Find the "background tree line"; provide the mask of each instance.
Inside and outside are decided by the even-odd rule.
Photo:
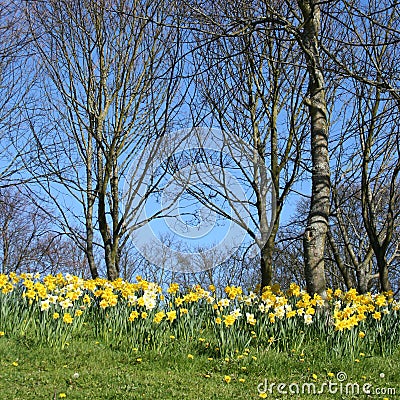
[[[136,273],[148,274],[152,279],[221,284],[266,285],[296,281],[323,295],[327,286],[356,288],[363,293],[371,289],[399,291],[400,136],[399,123],[400,98],[399,79],[400,20],[398,3],[393,0],[356,2],[344,0],[322,1],[167,1],[104,0],[98,1],[48,0],[0,2],[0,167],[1,247],[2,271],[69,271],[90,276],[106,275],[110,280],[121,276],[129,280]],[[247,246],[240,247],[224,264],[200,274],[176,275],[150,263],[134,247],[129,239],[136,230],[161,214],[142,219],[140,211],[147,199],[160,191],[161,176],[144,183],[147,175],[138,165],[148,165],[162,136],[180,129],[198,126],[213,127],[235,134],[255,150],[260,162],[248,173],[249,200],[256,208],[250,225],[241,224],[256,245],[257,257],[250,257]],[[267,196],[264,175],[268,169],[276,198],[275,219],[267,221]],[[217,200],[200,186],[190,195],[218,213]],[[229,193],[217,193],[222,199],[229,200]],[[265,237],[258,241],[254,227]],[[145,183],[147,188],[144,194],[138,189]],[[232,218],[220,211],[222,218]]]

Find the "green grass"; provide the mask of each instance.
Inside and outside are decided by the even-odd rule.
[[[159,400],[180,399],[206,400],[213,399],[260,399],[257,387],[267,379],[269,383],[297,383],[301,391],[301,384],[314,382],[317,388],[329,380],[338,383],[336,377],[328,377],[328,373],[336,374],[341,371],[347,374],[347,382],[359,383],[360,395],[346,395],[344,391],[333,394],[326,387],[323,395],[280,394],[276,387],[272,394],[268,393],[267,399],[385,399],[394,400],[400,398],[400,350],[395,351],[391,356],[384,357],[364,355],[357,356],[359,360],[350,358],[336,358],[325,355],[324,345],[315,343],[299,351],[290,353],[277,353],[271,350],[263,353],[252,350],[240,359],[236,357],[226,360],[206,354],[198,344],[171,340],[171,344],[164,346],[161,351],[149,350],[142,352],[131,349],[117,349],[89,338],[74,340],[63,349],[40,347],[28,341],[0,337],[0,396],[1,400],[34,399],[60,399],[64,393],[67,399],[151,399]],[[375,388],[395,388],[397,394],[367,395],[362,392],[362,386],[366,383]],[[228,374],[231,378],[230,384],[223,380]],[[187,357],[192,353],[193,359]]]

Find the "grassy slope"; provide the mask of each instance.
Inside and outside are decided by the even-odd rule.
[[[354,359],[325,357],[317,343],[311,348],[304,349],[304,356],[297,353],[290,354],[278,354],[272,351],[262,354],[253,352],[239,360],[209,359],[209,354],[202,354],[196,350],[197,346],[176,342],[166,347],[162,353],[154,351],[139,352],[114,349],[94,341],[75,341],[64,349],[41,348],[4,337],[0,337],[0,398],[4,400],[31,399],[59,399],[61,393],[66,393],[66,399],[152,399],[158,400],[181,399],[207,400],[212,399],[259,399],[257,386],[266,379],[270,382],[298,383],[315,382],[311,374],[317,374],[317,386],[328,380],[326,373],[344,371],[348,377],[347,382],[358,382],[361,386],[366,382],[376,387],[395,387],[398,395],[350,396],[327,393],[323,395],[283,395],[275,391],[266,398],[293,399],[362,399],[366,398],[395,400],[400,397],[400,351],[386,358],[379,357],[359,356],[359,363]],[[232,379],[229,384],[224,381],[225,375],[230,375]],[[193,354],[194,358],[188,358],[188,354]],[[384,378],[379,377],[381,373],[385,374]],[[79,377],[72,377],[77,372]],[[244,383],[238,380],[245,379]]]

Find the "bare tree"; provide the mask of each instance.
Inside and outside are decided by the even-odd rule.
[[[324,73],[320,58],[320,43],[321,11],[318,1],[297,1],[302,14],[301,28],[298,34],[298,41],[304,52],[308,74],[308,96],[306,103],[309,109],[311,129],[312,182],[310,208],[303,242],[304,246],[305,272],[307,284],[307,288],[310,293],[318,293],[325,297],[326,285],[324,263],[324,255],[330,209],[330,172],[328,142],[328,120]]]
[[[29,32],[23,21],[23,12],[14,1],[0,1],[0,34],[1,38],[0,47],[0,161],[1,165],[0,172],[0,187],[5,187],[19,183],[25,182],[27,177],[24,173],[24,166],[21,157],[28,155],[31,149],[29,133],[23,130],[24,117],[22,104],[29,101],[28,96],[29,90],[32,84],[34,73],[34,68],[29,62],[29,51],[28,47],[30,39]]]
[[[98,273],[94,258],[95,234],[98,230],[109,280],[119,277],[119,256],[128,227],[127,223],[128,209],[123,210],[122,197],[123,180],[132,178],[129,173],[133,160],[140,157],[146,147],[153,145],[154,139],[169,128],[171,111],[179,80],[174,77],[180,47],[173,41],[180,41],[175,31],[153,22],[167,17],[169,4],[163,1],[147,1],[143,2],[103,0],[98,2],[86,1],[49,1],[37,2],[26,10],[45,77],[41,91],[46,99],[51,117],[51,124],[40,126],[40,119],[32,117],[31,129],[37,139],[39,155],[52,180],[40,186],[58,207],[61,215],[63,228],[73,235],[86,253],[92,276],[96,277]],[[74,229],[72,221],[83,211],[84,236]],[[131,187],[134,193],[138,187]]]
[[[373,1],[365,2],[362,6],[351,1],[341,1],[336,6],[348,11],[331,23],[336,35],[328,39],[323,49],[330,61],[330,68],[341,82],[341,92],[336,101],[342,101],[347,106],[342,108],[339,114],[341,121],[340,131],[334,137],[334,189],[333,193],[334,213],[345,247],[357,276],[357,282],[361,291],[366,291],[376,275],[371,271],[372,257],[376,263],[380,289],[386,291],[390,289],[389,274],[390,261],[393,260],[393,236],[399,221],[399,177],[400,167],[399,134],[399,76],[397,68],[399,60],[399,14],[397,5],[390,1],[377,2]],[[357,224],[359,231],[350,230],[354,234],[359,235],[363,248],[364,257],[357,256],[357,245],[353,242],[349,233],[349,223],[360,220],[345,213],[349,203],[357,204],[357,211],[362,218],[362,224]],[[331,12],[335,13],[338,8],[334,8]],[[338,265],[342,264],[337,256]]]
[[[20,273],[24,272],[41,273],[55,273],[63,271],[81,275],[85,261],[73,242],[66,237],[61,236],[53,230],[53,224],[49,215],[41,210],[29,196],[18,188],[9,187],[1,189],[0,196],[0,245],[1,273],[8,273],[13,272]]]
[[[240,165],[240,160],[236,160],[239,169],[245,170],[244,176],[249,189],[247,193],[249,205],[254,202],[254,216],[247,224],[234,213],[234,218],[258,245],[260,265],[261,288],[273,283],[273,255],[275,248],[275,239],[279,228],[281,212],[286,199],[301,170],[302,152],[307,132],[305,128],[305,114],[303,104],[303,90],[305,75],[297,64],[301,55],[294,39],[283,30],[277,29],[273,22],[266,21],[260,30],[249,23],[257,18],[263,11],[268,12],[268,8],[260,1],[258,10],[248,4],[232,2],[226,2],[207,24],[207,29],[216,33],[214,38],[208,33],[194,33],[197,48],[195,69],[198,73],[196,88],[202,105],[200,108],[204,123],[215,124],[229,136],[230,133],[237,135],[254,150],[257,155],[253,165]],[[239,35],[216,35],[228,14],[232,24],[245,25]],[[272,182],[269,190],[274,192],[276,204],[272,219],[266,183],[267,169]],[[208,196],[209,206],[217,208],[212,196]],[[233,195],[229,190],[219,194],[228,198]],[[206,197],[199,187],[197,195],[199,199]],[[229,214],[225,214],[225,218],[231,218]]]
[[[244,2],[203,3],[197,7],[187,4],[195,17],[205,22],[201,28],[193,27],[195,31],[209,36],[209,41],[216,41],[222,38],[240,38],[244,43],[239,46],[239,40],[222,53],[228,66],[231,61],[232,75],[240,70],[235,63],[236,52],[243,55],[241,62],[248,63],[248,68],[242,68],[243,84],[238,87],[247,94],[241,98],[241,91],[227,94],[249,112],[249,125],[253,124],[254,144],[263,159],[266,153],[262,148],[264,144],[257,135],[259,119],[257,104],[263,102],[264,113],[269,117],[271,162],[274,187],[280,188],[279,178],[290,159],[295,160],[294,169],[298,168],[300,157],[293,157],[292,150],[299,151],[299,147],[293,146],[293,128],[297,126],[298,110],[302,110],[298,102],[302,88],[304,76],[308,77],[308,88],[304,102],[308,107],[310,122],[310,135],[312,166],[311,172],[312,190],[309,216],[304,236],[305,267],[308,288],[310,292],[324,295],[326,287],[324,265],[324,253],[330,207],[330,176],[328,142],[328,120],[323,67],[320,61],[320,36],[321,14],[319,3],[315,1],[297,1],[296,3],[284,1],[269,2],[262,1],[249,4]],[[292,109],[288,112],[293,115],[289,118],[289,137],[287,150],[292,157],[282,157],[280,161],[278,155],[279,141],[276,129],[281,103],[280,92],[287,67],[291,69],[290,78],[292,85]],[[276,233],[279,225],[274,226],[275,232],[271,237],[263,262],[263,285],[271,281],[271,253]],[[260,64],[260,59],[265,60],[270,68],[267,80]],[[222,106],[216,112],[221,120],[225,117],[226,111]],[[289,173],[286,182],[289,190],[295,176]],[[286,194],[285,188],[277,206],[281,207]],[[215,90],[210,90],[209,98],[215,95]],[[261,59],[254,58],[254,52],[260,55]],[[262,195],[257,199],[262,206]],[[266,91],[268,81],[271,91]],[[264,227],[260,226],[261,232],[265,232]],[[278,45],[279,40],[286,45]],[[259,171],[262,177],[265,171]],[[261,214],[260,222],[264,221]]]

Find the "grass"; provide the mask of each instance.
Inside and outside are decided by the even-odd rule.
[[[337,394],[329,393],[326,386],[323,394],[280,394],[276,385],[271,393],[267,393],[267,399],[359,399],[397,399],[400,392],[400,349],[387,357],[360,355],[356,358],[327,356],[323,344],[314,343],[299,351],[288,353],[277,353],[271,350],[264,352],[252,350],[229,359],[214,357],[202,351],[198,343],[172,340],[159,351],[114,348],[93,338],[74,340],[63,349],[35,345],[27,340],[4,337],[0,337],[0,399],[5,400],[33,399],[44,400],[64,398],[69,399],[151,399],[159,400],[180,399],[208,400],[260,399],[257,387],[263,388],[266,378],[269,383],[286,383],[286,387],[280,390],[289,392],[289,384],[298,383],[300,391],[303,383],[314,383],[317,389],[328,380],[339,384],[336,375],[340,372],[346,373],[347,379],[342,383],[359,383],[360,394],[347,394],[337,386]],[[368,395],[362,392],[363,384],[370,384],[372,388],[394,388],[397,394]],[[229,383],[224,380],[228,376],[232,379]],[[291,386],[293,392],[297,387]]]

